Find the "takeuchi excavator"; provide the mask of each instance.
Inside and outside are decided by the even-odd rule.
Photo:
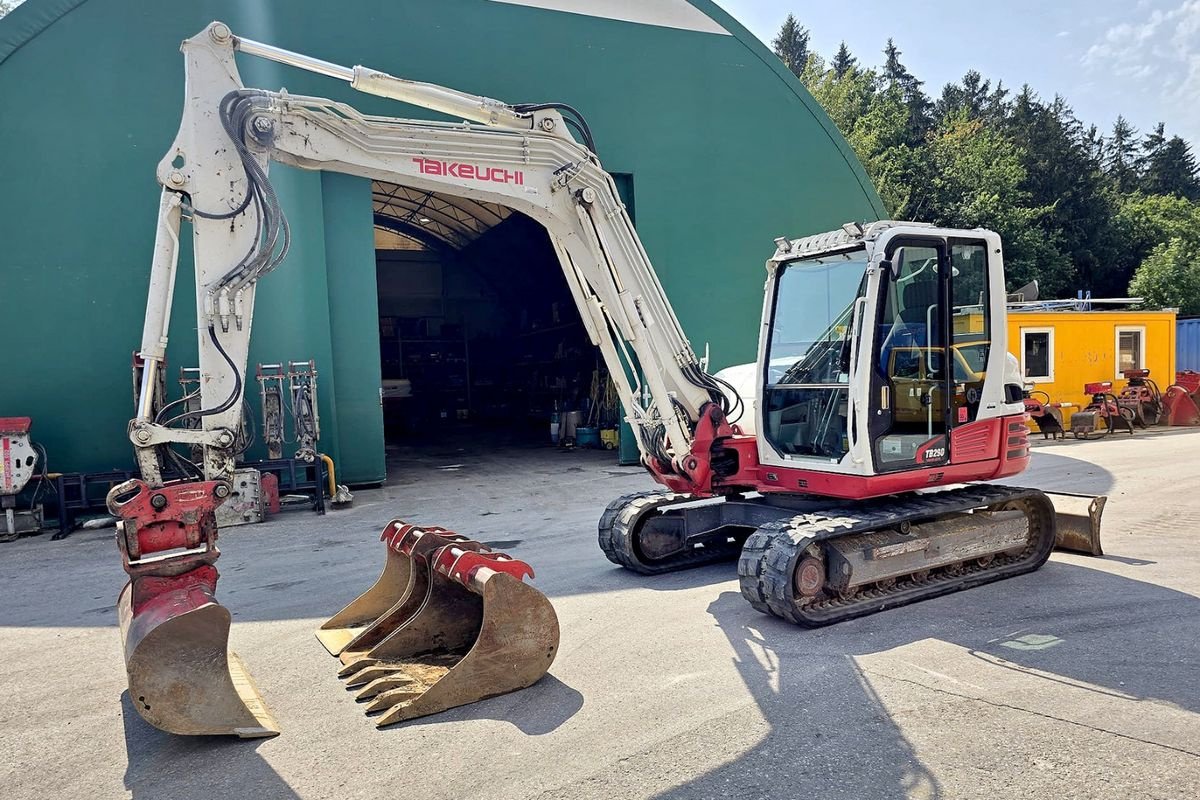
[[[129,431],[142,477],[114,489],[108,503],[121,520],[117,536],[130,580],[118,603],[132,703],[148,721],[181,734],[273,735],[278,729],[238,659],[227,652],[230,613],[216,601],[216,507],[230,494],[257,281],[282,263],[288,251],[289,225],[267,175],[272,161],[307,170],[333,170],[431,192],[505,205],[545,226],[586,328],[615,382],[647,470],[662,489],[616,499],[599,521],[599,546],[613,563],[649,575],[735,558],[742,593],[754,608],[804,626],[823,625],[1034,570],[1045,561],[1057,541],[1096,553],[1102,498],[1083,498],[1084,512],[1058,509],[1046,492],[985,483],[1021,473],[1031,461],[1020,375],[1007,347],[1005,280],[1000,239],[995,233],[883,220],[776,243],[767,273],[757,364],[711,375],[688,341],[579,113],[562,103],[509,104],[360,67],[347,68],[237,36],[218,21],[182,44],[187,70],[180,132],[156,170],[162,192],[138,371],[140,393]],[[558,644],[557,620],[546,598],[526,582],[530,567],[451,531],[393,521],[383,532],[388,564],[376,583],[317,633],[384,725],[530,685],[547,671]],[[437,111],[463,123],[367,116],[333,100],[242,87],[234,58],[238,51],[349,82],[360,91]],[[190,220],[195,265],[201,397],[167,403],[161,388],[182,221]],[[180,444],[203,452],[198,465],[176,450]],[[185,400],[197,410],[171,414]]]

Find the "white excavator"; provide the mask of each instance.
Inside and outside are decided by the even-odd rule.
[[[139,398],[129,430],[142,477],[115,488],[108,499],[129,581],[118,604],[132,704],[150,723],[174,733],[270,736],[279,729],[227,643],[230,615],[215,599],[217,538],[214,510],[231,492],[257,281],[284,262],[290,237],[286,218],[267,175],[272,161],[307,170],[331,170],[508,207],[545,226],[588,334],[613,378],[648,472],[663,488],[616,499],[599,521],[599,546],[612,562],[646,575],[735,558],[742,593],[754,608],[804,626],[822,625],[1035,570],[1058,543],[1098,553],[1101,497],[1082,513],[1056,507],[1047,492],[982,483],[1019,474],[1031,461],[1020,378],[1007,346],[1005,281],[1000,238],[986,230],[952,230],[907,222],[848,223],[839,231],[798,239],[779,238],[769,261],[757,364],[713,376],[690,346],[578,111],[559,103],[512,105],[359,67],[348,68],[239,37],[216,21],[183,44],[187,86],[180,130],[156,172],[162,190],[145,322],[138,362]],[[317,635],[384,725],[531,685],[548,670],[558,643],[557,621],[547,599],[526,582],[529,566],[445,529],[413,526],[396,520],[383,531],[388,563],[375,585],[324,625]],[[333,100],[242,87],[235,61],[238,51],[346,81],[357,90],[440,112],[463,122],[434,122],[366,115]],[[165,401],[162,377],[183,218],[190,221],[195,265],[201,397]],[[204,453],[198,465],[174,448],[182,445]]]

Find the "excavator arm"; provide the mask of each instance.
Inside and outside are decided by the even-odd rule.
[[[166,458],[180,465],[171,444],[202,444],[205,456],[196,477],[227,482],[234,470],[233,441],[240,421],[256,282],[285,259],[291,233],[267,175],[272,161],[304,169],[336,171],[404,185],[415,189],[499,204],[524,213],[546,228],[590,339],[599,348],[629,416],[644,461],[657,471],[688,479],[695,428],[707,405],[731,403],[718,382],[704,371],[663,291],[610,177],[591,150],[571,137],[565,115],[554,105],[513,106],[436,86],[404,80],[361,67],[346,68],[234,36],[219,22],[182,44],[187,68],[186,102],[177,139],[157,169],[162,192],[149,298],[141,348],[142,376],[137,415],[129,427],[144,478],[159,486]],[[200,427],[191,431],[171,426],[177,420],[154,394],[165,352],[178,253],[180,224],[186,212],[193,231],[201,381]],[[440,123],[364,115],[347,105],[326,99],[242,88],[234,58],[238,50],[345,80],[357,89],[470,120],[462,123]]]
[[[214,510],[231,494],[257,282],[285,260],[292,235],[268,174],[273,161],[307,170],[330,170],[400,184],[417,190],[499,204],[525,214],[545,226],[590,339],[598,346],[629,416],[645,466],[658,477],[703,492],[711,482],[711,470],[691,453],[708,442],[696,434],[700,421],[724,420],[737,395],[706,373],[682,331],[609,176],[600,165],[583,118],[563,104],[511,105],[433,85],[403,80],[362,67],[347,68],[237,37],[216,21],[182,45],[186,67],[185,101],[179,132],[156,172],[162,188],[142,342],[135,361],[138,384],[136,415],[128,428],[143,478],[114,487],[107,502],[119,521],[117,538],[130,579],[118,604],[131,697],[140,713],[155,725],[176,733],[263,736],[279,731],[248,676],[227,648],[230,613],[215,600],[217,535]],[[481,544],[438,528],[419,529],[396,520],[384,532],[389,564],[375,587],[322,626],[321,642],[344,663],[343,677],[368,686],[361,695],[385,725],[527,686],[549,669],[558,641],[557,621],[547,599],[522,581],[533,570]],[[466,120],[434,122],[365,115],[335,100],[243,88],[234,59],[238,50],[339,79],[358,89]],[[184,220],[191,221],[199,359],[198,394],[166,402],[163,373]],[[428,647],[427,631],[434,630],[438,654],[412,671]],[[203,453],[199,464],[175,449],[180,444]]]

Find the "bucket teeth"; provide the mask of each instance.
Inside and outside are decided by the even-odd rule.
[[[351,675],[347,676],[346,681],[347,688],[352,688],[366,685],[376,680],[394,675],[398,670],[398,668],[381,664],[368,666]]]
[[[365,712],[370,715],[386,712],[401,703],[409,702],[422,695],[423,691],[419,689],[408,689],[400,688],[383,692],[370,701],[366,707]],[[380,720],[377,725],[387,724]]]
[[[388,559],[382,574],[371,588],[323,625],[317,635],[326,649],[343,663],[338,673],[355,696],[380,727],[431,714],[530,686],[546,673],[557,651],[559,636],[557,617],[547,598],[523,580],[533,574],[528,565],[442,528],[421,528],[395,520],[383,530]]]
[[[366,701],[384,692],[396,689],[400,689],[417,685],[414,680],[400,673],[396,673],[373,680],[364,687],[355,697],[356,701]]]
[[[380,660],[369,658],[361,657],[346,663],[338,670],[338,678],[349,678],[364,669],[378,664]]]

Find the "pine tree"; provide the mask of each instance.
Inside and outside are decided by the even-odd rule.
[[[884,52],[886,58],[882,76],[887,90],[896,93],[907,108],[909,115],[908,133],[909,145],[918,146],[932,126],[931,112],[933,105],[922,90],[924,84],[909,72],[900,59],[902,53],[890,37],[885,47]]]
[[[1136,189],[1138,184],[1137,131],[1123,116],[1118,115],[1107,143],[1104,161],[1105,170],[1121,193],[1127,193]]]
[[[1165,127],[1164,122],[1159,122],[1151,133],[1145,136],[1141,145],[1141,152],[1137,160],[1138,172],[1144,176],[1149,170],[1151,162],[1160,157],[1162,149],[1166,144]]]
[[[788,14],[772,44],[773,51],[798,78],[802,76],[809,57],[809,31],[800,24],[793,14]]]
[[[837,79],[841,79],[848,73],[857,67],[857,59],[851,55],[845,42],[846,41],[842,41],[837,52],[833,58],[831,64],[834,74]]]
[[[946,84],[943,88],[941,96],[934,106],[934,114],[937,119],[944,120],[965,111],[969,119],[979,119],[989,114],[994,103],[994,95],[991,91],[990,80],[984,80],[979,72],[970,69],[964,76],[959,84]],[[1002,97],[1005,92],[998,87]]]
[[[1191,200],[1200,200],[1200,179],[1197,172],[1197,162],[1188,144],[1180,136],[1175,136],[1161,144],[1162,124],[1155,130],[1153,149],[1148,150],[1143,181],[1143,190],[1150,194],[1174,195]]]

